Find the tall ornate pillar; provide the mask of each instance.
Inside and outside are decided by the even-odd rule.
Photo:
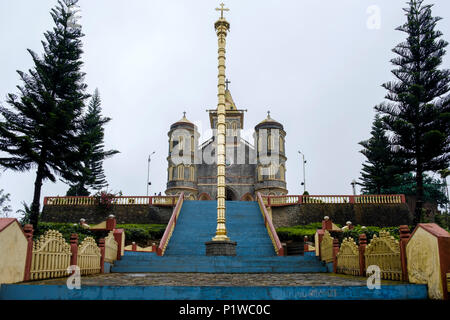
[[[226,211],[225,200],[225,161],[226,145],[225,147],[226,131],[225,115],[226,113],[225,102],[226,78],[225,71],[226,67],[225,63],[226,59],[225,55],[226,51],[226,38],[230,25],[223,16],[223,11],[230,11],[224,7],[223,2],[220,8],[216,8],[217,11],[221,11],[221,16],[215,24],[215,28],[218,39],[218,86],[217,127],[217,225],[216,234],[211,241],[206,243],[206,255],[236,255],[235,250],[236,242],[232,242],[227,235],[226,226],[226,219],[225,215]]]

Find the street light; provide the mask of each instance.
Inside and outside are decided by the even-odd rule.
[[[351,183],[353,191],[353,195],[356,195],[356,185],[357,183],[355,179],[353,179]]]
[[[305,166],[306,162],[304,154],[302,152],[298,151],[298,153],[302,155],[303,173],[303,182],[301,184],[304,188],[304,192],[306,192],[306,185],[305,170]]]
[[[151,156],[156,153],[155,152],[154,150],[148,157],[148,168],[147,183],[147,197],[149,193],[149,185],[151,185],[151,182],[149,180],[149,174],[150,168]]]

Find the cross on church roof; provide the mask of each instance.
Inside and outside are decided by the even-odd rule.
[[[184,111],[183,113],[183,117],[186,117],[186,112]]]
[[[221,8],[217,8],[214,10],[219,11],[221,11],[221,19],[225,18],[223,17],[223,13],[224,11],[228,11],[231,9],[225,8],[224,9],[224,4],[222,3],[220,4]]]
[[[267,111],[268,117],[269,119],[270,117],[270,111]]]
[[[230,82],[227,78],[225,82],[226,86],[226,90],[230,89],[228,87],[228,86],[231,82],[231,80]]]

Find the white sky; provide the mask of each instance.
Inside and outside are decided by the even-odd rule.
[[[271,110],[271,116],[283,124],[286,132],[287,180],[290,195],[304,191],[300,184],[303,178],[299,149],[307,156],[306,183],[309,194],[352,194],[351,181],[358,178],[364,158],[359,152],[358,142],[370,137],[370,129],[374,114],[373,107],[384,100],[385,90],[379,85],[392,79],[390,59],[395,56],[390,50],[406,37],[394,28],[406,22],[402,9],[407,1],[377,0],[324,0],[320,1],[288,0],[228,0],[225,4],[231,11],[225,15],[232,26],[227,43],[227,76],[231,81],[230,90],[239,109],[247,109],[244,126],[249,130],[266,117],[267,110]],[[124,195],[146,195],[147,157],[154,150],[150,172],[152,185],[149,194],[164,192],[167,174],[168,131],[171,123],[181,119],[183,110],[187,112],[187,118],[209,129],[207,109],[215,108],[217,101],[217,40],[213,25],[219,16],[215,9],[220,1],[203,0],[189,1],[136,0],[124,1],[100,0],[80,0],[83,31],[85,80],[91,93],[98,87],[101,95],[104,114],[113,118],[105,130],[106,146],[122,152],[103,164],[112,191],[122,191]],[[4,103],[7,92],[17,92],[15,86],[20,84],[16,69],[27,71],[33,64],[26,48],[42,54],[43,33],[54,26],[49,12],[57,0],[0,0],[0,103]],[[21,202],[32,203],[35,172],[21,173],[7,171],[0,176],[0,188],[11,194],[12,210],[22,209]],[[450,1],[434,0],[433,14],[444,18],[438,25],[446,41],[450,40]],[[65,195],[68,185],[46,181],[41,196]],[[368,8],[374,5],[380,9],[380,29],[367,28]],[[450,68],[450,60],[447,54],[442,67]]]

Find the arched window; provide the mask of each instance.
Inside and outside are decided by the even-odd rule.
[[[258,136],[258,147],[257,145],[258,152],[261,152],[262,150],[262,138],[259,134]]]
[[[269,133],[268,138],[268,150],[270,151],[275,149],[274,143],[274,139],[271,133],[270,135]]]
[[[191,136],[191,152],[194,152],[195,150],[195,143],[194,136]]]
[[[269,169],[269,179],[275,179],[276,168],[274,164],[270,164]]]
[[[285,181],[285,169],[284,165],[282,165],[279,167],[280,175],[280,179],[284,181]]]
[[[282,136],[280,136],[279,139],[279,148],[280,152],[284,153],[284,140]]]
[[[227,136],[231,135],[230,124],[229,122],[226,122],[226,136]]]
[[[177,179],[180,180],[184,180],[184,166],[180,164],[180,165],[177,166]]]
[[[178,139],[179,143],[179,149],[181,152],[184,148],[184,138],[183,136],[179,136],[179,141]]]
[[[190,166],[190,181],[195,181],[195,170],[194,166]]]
[[[237,122],[233,122],[232,125],[232,134],[233,136],[237,136]]]
[[[173,180],[173,166],[170,166],[168,169],[168,180],[171,181]]]

